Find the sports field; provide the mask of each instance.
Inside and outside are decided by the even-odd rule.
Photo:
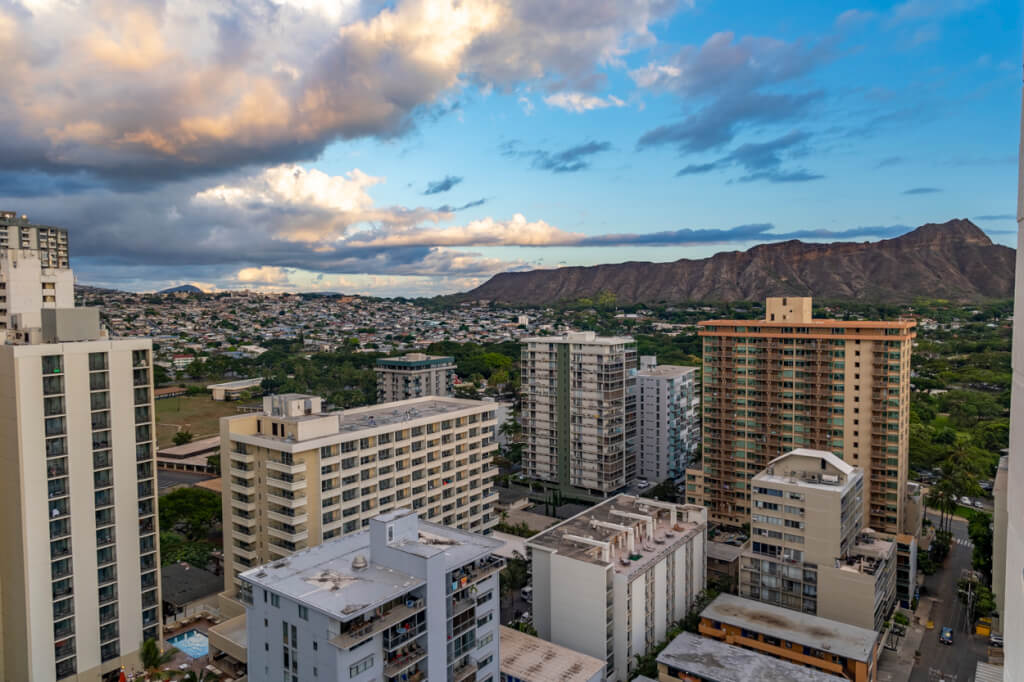
[[[158,442],[158,448],[172,446],[174,434],[180,430],[187,430],[193,434],[194,440],[219,434],[219,418],[238,414],[238,407],[244,403],[237,402],[225,402],[213,401],[209,395],[197,395],[163,399],[155,401]]]

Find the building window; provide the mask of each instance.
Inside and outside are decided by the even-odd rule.
[[[309,619],[308,607],[302,605],[298,605],[298,612],[299,618],[308,621]]]
[[[271,593],[270,598],[270,602],[273,607],[279,607],[279,595]]]
[[[371,655],[350,666],[350,677],[355,677],[369,669],[373,666],[373,655]]]

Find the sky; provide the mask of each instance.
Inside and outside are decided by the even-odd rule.
[[[384,296],[428,296],[467,290],[504,271],[629,261],[674,261],[786,239],[870,241],[898,236],[921,224],[968,217],[999,243],[1013,245],[1021,93],[1022,13],[1016,0],[909,0],[902,2],[662,0],[0,0],[0,208],[68,229],[78,283],[142,292],[191,283],[207,290],[328,291]]]

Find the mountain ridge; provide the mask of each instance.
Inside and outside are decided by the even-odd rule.
[[[607,290],[615,294],[619,303],[752,300],[775,295],[810,295],[821,299],[872,302],[908,302],[918,298],[944,298],[964,303],[1013,297],[1015,249],[996,244],[969,219],[956,219],[941,223],[928,223],[898,237],[871,242],[810,243],[797,240],[756,245],[745,251],[724,251],[703,259],[681,259],[668,263],[632,262],[501,273],[471,291],[458,296],[463,300],[492,300],[514,304],[542,305],[594,296]]]

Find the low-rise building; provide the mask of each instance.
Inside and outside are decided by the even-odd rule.
[[[627,495],[617,495],[531,538],[527,543],[532,562],[534,623],[540,638],[605,661],[607,680],[627,680],[638,655],[644,655],[667,636],[669,628],[685,616],[705,586],[706,509],[700,507],[661,502]]]
[[[707,545],[707,580],[709,585],[717,586],[720,590],[735,594],[739,588],[739,571],[740,559],[743,552],[743,545],[734,545],[721,542],[709,541]]]
[[[500,626],[500,682],[602,682],[604,678],[604,661],[549,642],[512,628]]]
[[[245,379],[209,385],[205,388],[211,392],[211,396],[214,401],[231,401],[240,399],[251,392],[259,390],[262,384],[263,377],[254,377],[256,378]]]
[[[719,640],[684,632],[671,641],[657,656],[659,682],[676,682],[680,680],[691,682],[835,682],[837,678],[833,675],[816,669],[795,664],[758,651],[725,643]]]
[[[864,485],[862,470],[848,464],[830,452],[798,448],[775,459],[751,480],[751,543],[744,549],[740,570],[740,595],[861,627],[881,630],[893,607],[896,595],[896,543],[884,540],[871,529],[863,529]]]
[[[436,396],[449,397],[453,395],[453,381],[455,377],[456,365],[454,358],[449,356],[433,356],[420,353],[410,353],[400,357],[380,358],[376,362],[378,404],[428,396]]]
[[[499,675],[499,572],[505,563],[491,554],[501,543],[487,537],[422,521],[411,510],[401,509],[372,518],[367,529],[242,573],[239,597],[246,607],[249,679],[297,681],[326,680],[413,682],[420,680],[497,680]]]
[[[800,665],[807,666],[844,678],[852,682],[875,682],[877,678],[877,662],[879,651],[879,634],[873,630],[858,627],[835,621],[732,595],[721,594],[701,613],[699,629],[701,635],[760,652]]]

